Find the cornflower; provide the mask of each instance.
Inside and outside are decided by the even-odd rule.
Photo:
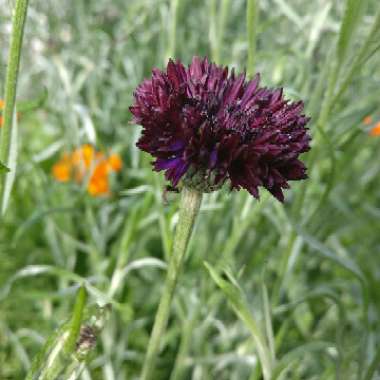
[[[246,81],[245,74],[236,75],[226,67],[221,67],[209,62],[207,58],[194,57],[192,62],[187,68],[179,61],[169,60],[166,71],[154,69],[151,78],[143,81],[137,88],[134,94],[135,102],[130,108],[135,123],[143,126],[142,135],[136,146],[154,156],[153,168],[157,171],[164,171],[166,179],[174,186],[182,188],[180,212],[163,291],[156,315],[141,378],[145,380],[152,379],[161,340],[165,330],[175,289],[195,220],[199,210],[203,192],[214,191],[227,185],[232,190],[246,189],[255,198],[259,198],[259,187],[264,187],[279,201],[284,202],[283,189],[289,188],[289,181],[307,179],[306,168],[298,156],[310,149],[310,137],[306,128],[309,118],[303,114],[303,101],[292,102],[284,98],[283,89],[271,89],[260,86],[260,74],[256,75],[252,80]]]

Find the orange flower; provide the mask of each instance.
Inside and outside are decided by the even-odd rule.
[[[75,178],[76,182],[82,182],[84,178],[94,166],[96,161],[103,153],[96,152],[93,146],[89,144],[85,144],[80,147],[76,149],[72,154],[72,162],[74,170]]]
[[[110,192],[109,180],[108,175],[109,169],[105,160],[96,166],[89,180],[87,188],[90,195],[97,196],[108,195]]]
[[[363,123],[364,125],[368,125],[372,124],[373,120],[371,116],[369,115],[363,118]]]
[[[380,122],[379,122],[370,130],[369,134],[370,136],[375,137],[380,136]]]
[[[100,196],[105,196],[110,194],[108,178],[93,178],[89,183],[88,188],[88,190],[87,188],[89,194],[95,197]]]
[[[103,152],[96,151],[92,145],[86,144],[78,148],[71,153],[65,153],[61,159],[53,167],[52,171],[55,178],[61,182],[66,182],[70,180],[74,180],[79,183],[83,183],[85,179],[89,177],[87,186],[87,190],[90,195],[94,196],[109,195],[110,193],[109,176],[110,172],[117,172],[121,170],[122,166],[122,161],[119,155],[115,154],[112,154],[108,157],[105,156]]]
[[[61,159],[60,161],[59,161],[53,166],[52,171],[54,178],[58,181],[63,182],[67,182],[70,180],[71,174],[71,158],[69,154],[65,153]]]
[[[121,157],[117,154],[113,153],[115,154],[111,154],[108,159],[108,163],[110,167],[113,171],[118,172],[121,170],[122,166],[122,162]]]
[[[85,169],[89,169],[95,157],[95,150],[93,146],[89,144],[85,144],[81,147],[76,149],[72,154],[72,160],[74,165],[83,166],[84,166]]]

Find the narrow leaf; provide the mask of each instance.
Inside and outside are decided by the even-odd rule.
[[[86,296],[83,286],[79,291],[74,311],[73,317],[68,321],[63,323],[47,340],[41,350],[34,359],[28,374],[26,380],[53,380],[60,379],[73,380],[78,379],[96,345],[97,339],[110,315],[111,307],[108,303],[101,307],[97,305],[83,308]],[[75,319],[75,326],[74,330],[76,335],[72,352],[65,351],[65,349],[70,341],[70,331],[73,331],[73,322]],[[81,321],[79,325],[77,325],[79,313]]]
[[[9,172],[10,170],[8,167],[1,162],[0,163],[0,171],[3,172]]]
[[[338,65],[342,65],[347,55],[350,46],[354,38],[355,32],[359,23],[360,19],[366,8],[367,0],[347,0],[346,5],[344,17],[341,25],[338,42],[337,51]]]
[[[314,356],[316,352],[320,352],[325,353],[328,358],[328,349],[334,347],[333,343],[321,341],[314,341],[316,342],[311,342],[298,347],[284,355],[278,363],[276,368],[273,374],[272,380],[276,380],[294,363],[300,363],[303,359],[307,353],[309,353]]]
[[[46,88],[44,88],[41,93],[38,94],[35,98],[30,100],[18,101],[16,107],[17,105],[18,112],[22,113],[32,111],[37,109],[44,105],[48,97],[48,92]]]
[[[84,285],[82,285],[79,290],[76,299],[76,303],[75,303],[73,315],[71,320],[70,327],[69,335],[64,348],[67,354],[71,354],[74,350],[79,333],[82,320],[83,316],[83,311],[87,298],[87,293],[86,289]]]
[[[224,275],[229,279],[227,280],[223,278],[206,262],[204,264],[212,278],[227,298],[233,309],[237,315],[247,327],[251,333],[256,346],[258,355],[261,363],[264,379],[267,380],[271,379],[272,365],[271,354],[261,329],[254,318],[247,303],[245,295],[238,285],[237,282],[229,272],[224,271]]]

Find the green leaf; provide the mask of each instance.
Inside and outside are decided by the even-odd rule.
[[[35,98],[30,100],[22,101],[17,102],[17,106],[18,112],[23,113],[35,110],[43,106],[46,101],[48,97],[48,89],[44,88],[41,93],[36,96]]]
[[[378,43],[380,36],[380,8],[379,8],[374,18],[374,21],[370,30],[363,42],[360,48],[355,56],[352,60],[347,72],[342,80],[340,85],[333,100],[333,104],[336,104],[345,92],[353,80],[356,74],[362,67],[365,61],[369,59],[377,50],[379,47]]]
[[[327,350],[334,347],[333,343],[321,341],[314,341],[316,342],[311,342],[300,346],[284,355],[278,363],[274,372],[271,380],[276,380],[285,372],[295,363],[300,363],[307,353],[311,353],[314,357],[316,352],[320,352],[325,353],[328,358]]]
[[[374,377],[377,371],[379,370],[380,366],[380,350],[378,350],[375,356],[369,366],[365,375],[364,376],[364,380],[372,380],[376,378]]]
[[[75,351],[83,318],[83,311],[87,297],[87,293],[85,287],[81,286],[77,295],[72,318],[67,322],[66,322],[49,338],[44,346],[33,362],[31,369],[26,380],[55,380],[69,365],[72,359],[71,358]]]
[[[341,25],[338,42],[337,51],[338,65],[342,65],[347,55],[350,46],[354,38],[355,32],[362,16],[366,8],[367,4],[367,0],[347,0],[346,5],[344,17]]]
[[[265,331],[269,349],[271,356],[271,360],[273,364],[276,360],[275,351],[275,341],[273,332],[272,319],[272,313],[270,304],[269,300],[268,291],[263,278],[261,282],[261,301],[263,309],[263,313],[265,326]]]
[[[77,296],[73,314],[70,324],[70,329],[68,338],[64,346],[64,350],[67,354],[71,354],[74,351],[79,333],[82,320],[83,316],[83,311],[87,298],[87,293],[86,289],[84,285],[82,285],[79,290]]]
[[[290,4],[291,2],[283,0],[274,0],[278,8],[284,15],[286,17],[293,23],[297,26],[298,29],[302,29],[304,23],[303,20],[296,11]]]
[[[13,285],[17,280],[28,277],[32,277],[42,275],[49,275],[76,282],[82,283],[86,280],[75,273],[59,267],[47,265],[29,265],[21,269],[11,276],[2,288],[0,288],[0,301],[6,298],[9,294]],[[125,313],[130,312],[129,305],[119,303],[113,298],[102,292],[89,283],[86,283],[86,288],[90,294],[104,302],[111,303],[114,308]]]
[[[73,314],[69,321],[64,322],[48,339],[34,360],[27,376],[26,380],[47,380],[66,379],[74,380],[78,378],[95,347],[97,338],[104,327],[111,310],[110,304],[101,307],[96,305],[84,308],[87,296],[84,286],[82,286],[78,292]]]
[[[204,264],[212,278],[227,298],[233,309],[237,315],[247,327],[251,333],[252,336],[255,343],[262,368],[264,379],[267,380],[271,379],[273,362],[271,353],[260,326],[259,326],[251,312],[244,293],[231,273],[224,271],[225,279],[205,261]]]
[[[322,242],[315,238],[309,234],[300,226],[294,225],[294,227],[299,235],[302,237],[306,244],[322,257],[331,261],[338,265],[342,268],[349,272],[357,278],[362,285],[366,285],[366,280],[364,275],[361,270],[355,262],[347,257],[343,258],[337,255],[333,252]]]
[[[8,167],[1,162],[0,163],[0,172],[9,172],[10,170]]]

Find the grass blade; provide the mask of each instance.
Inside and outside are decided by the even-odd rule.
[[[259,358],[261,363],[264,379],[267,380],[271,379],[272,369],[272,365],[273,365],[269,348],[260,327],[254,318],[247,303],[246,298],[242,290],[238,286],[236,281],[229,272],[224,272],[228,279],[228,280],[223,278],[206,261],[204,264],[208,271],[211,277],[222,291],[228,300],[237,315],[248,328],[251,333],[256,346]]]
[[[71,320],[70,325],[69,335],[65,345],[64,346],[64,351],[68,354],[74,351],[76,343],[78,337],[83,316],[84,307],[86,303],[87,297],[87,293],[86,289],[83,284],[79,289],[76,300],[74,308],[73,315]]]
[[[326,353],[329,348],[333,347],[332,343],[320,341],[311,342],[304,345],[300,346],[286,354],[282,358],[279,362],[273,374],[272,380],[278,379],[283,373],[285,371],[295,362],[300,362],[306,353],[310,353],[314,354],[315,352],[319,352]]]
[[[276,359],[275,350],[275,343],[273,331],[272,320],[272,314],[268,294],[268,290],[265,284],[264,279],[262,279],[261,284],[261,297],[265,326],[266,338],[267,338],[269,350],[271,354],[271,363],[275,363]]]
[[[367,0],[347,0],[346,5],[344,17],[341,25],[338,42],[337,49],[337,55],[338,65],[342,65],[346,58],[350,47],[353,41],[356,30],[359,24],[359,22],[366,8],[367,4]]]
[[[366,59],[370,57],[374,49],[371,48],[373,44],[379,41],[380,35],[380,8],[376,15],[372,26],[369,32],[357,54],[352,61],[352,63],[348,69],[337,90],[332,103],[332,108],[338,102],[349,86],[354,78],[356,73],[360,70],[362,66]]]
[[[73,315],[68,322],[63,323],[56,332],[50,336],[41,350],[35,358],[26,379],[29,380],[54,380],[58,378],[62,379],[71,380],[77,379],[85,367],[86,361],[96,345],[96,341],[108,318],[111,309],[109,305],[101,307],[96,305],[85,308],[87,294],[83,285],[79,290],[74,308]]]

